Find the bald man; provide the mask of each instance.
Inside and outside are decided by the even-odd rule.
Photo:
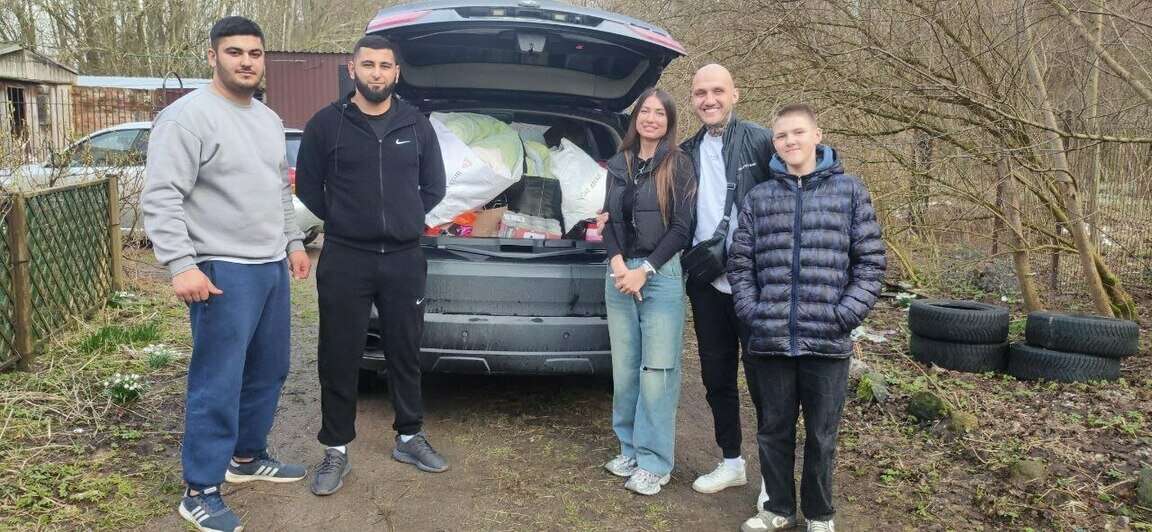
[[[753,187],[769,178],[769,163],[774,153],[771,131],[761,125],[736,118],[733,111],[740,95],[729,71],[721,65],[710,64],[698,69],[692,80],[691,103],[703,124],[699,131],[680,146],[694,159],[698,177],[697,218],[692,245],[725,235],[724,246],[727,253],[737,224],[737,209],[743,198]],[[722,275],[713,279],[700,279],[689,276],[686,289],[692,308],[706,398],[713,413],[715,437],[724,459],[715,470],[696,479],[692,488],[701,493],[714,493],[730,487],[746,484],[745,462],[741,452],[741,431],[737,382],[741,345],[747,345],[748,330],[735,313],[731,287],[726,277]],[[758,420],[760,407],[757,392],[752,394]],[[748,375],[749,391],[755,390],[756,380]],[[734,187],[732,202],[727,199],[729,186]]]

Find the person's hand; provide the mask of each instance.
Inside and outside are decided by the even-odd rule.
[[[608,221],[609,217],[609,213],[601,209],[596,211],[596,223],[598,227],[603,228]]]
[[[182,301],[186,303],[198,302],[207,300],[210,295],[219,295],[223,294],[199,268],[193,268],[178,274],[172,278],[172,284],[175,295]]]
[[[294,279],[302,280],[308,278],[310,270],[310,260],[306,251],[302,250],[290,252],[288,258],[291,274]]]
[[[646,272],[641,268],[627,270],[622,273],[613,273],[616,287],[621,293],[628,294],[635,296],[637,300],[643,301],[641,290],[646,282],[647,278]]]

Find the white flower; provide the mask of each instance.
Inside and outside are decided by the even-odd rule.
[[[1008,296],[1004,295],[999,299],[1003,302],[1007,302],[1011,299]]]

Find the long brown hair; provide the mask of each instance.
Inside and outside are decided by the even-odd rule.
[[[620,147],[620,152],[624,154],[630,179],[640,144],[640,138],[637,125],[640,109],[648,98],[655,97],[663,105],[667,122],[667,130],[660,142],[667,144],[665,156],[653,173],[657,190],[657,198],[663,221],[667,226],[669,214],[676,192],[674,176],[679,159],[679,148],[676,143],[677,135],[677,112],[675,104],[668,92],[660,88],[652,87],[643,92],[632,109],[629,124]]]

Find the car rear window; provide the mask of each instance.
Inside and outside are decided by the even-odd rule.
[[[435,65],[469,63],[492,64],[517,64],[536,65],[571,70],[613,79],[624,79],[634,72],[642,57],[618,46],[550,34],[544,52],[520,52],[514,32],[508,32],[497,35],[487,35],[468,33],[438,36],[435,41],[425,42],[413,41],[404,47],[405,61],[419,67]]]

